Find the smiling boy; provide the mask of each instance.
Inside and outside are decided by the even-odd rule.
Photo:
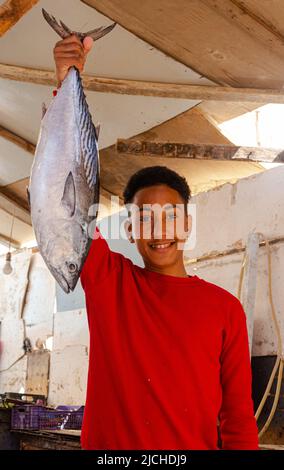
[[[190,232],[192,221],[187,211],[191,192],[185,179],[165,166],[143,168],[131,177],[124,191],[124,200],[129,212],[127,231],[130,242],[135,244],[144,261],[145,268],[138,267],[121,254],[112,252],[97,228],[80,279],[85,292],[90,335],[90,350],[87,395],[81,441],[83,449],[191,449],[218,450],[217,420],[219,420],[222,449],[258,449],[258,436],[251,395],[251,371],[245,313],[238,299],[222,288],[198,277],[188,275],[183,262],[183,247]],[[72,64],[82,71],[87,53],[92,46],[88,39],[82,44],[74,35],[56,44],[54,51],[59,85]]]

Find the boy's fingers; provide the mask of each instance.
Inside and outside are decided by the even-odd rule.
[[[72,34],[74,35],[68,36],[68,37],[61,40],[57,42],[56,41],[55,47],[68,44],[73,42],[81,46],[82,48],[82,43],[80,39],[76,35]]]
[[[72,42],[70,45],[66,45],[63,47],[64,46],[59,46],[54,49],[54,53],[68,52],[72,52],[77,53],[83,55],[85,54],[83,48],[81,48],[75,44],[75,46]]]
[[[73,62],[76,62],[84,64],[85,62],[85,58],[81,56],[68,53],[64,53],[66,54],[62,54],[55,56],[56,62],[59,67],[60,65],[60,63],[65,62],[69,63],[72,65]]]
[[[59,41],[58,42],[57,44],[67,43],[71,42],[75,42],[81,44],[81,41],[77,35],[73,34]]]
[[[83,42],[84,52],[87,53],[91,50],[92,46],[94,41],[93,40],[90,36],[86,36],[88,37],[84,38]]]

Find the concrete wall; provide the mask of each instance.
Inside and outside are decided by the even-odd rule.
[[[32,250],[26,249],[12,256],[13,272],[9,275],[4,275],[2,271],[5,261],[5,256],[0,256],[0,343],[0,388],[0,393],[24,391],[26,375],[26,357],[22,357],[24,353],[23,346],[24,338],[28,336],[34,349],[37,340],[44,342],[53,334],[53,317],[55,293],[55,283],[39,254],[32,254]]]
[[[196,244],[195,248],[187,252],[186,256],[191,259],[246,246],[247,238],[250,233],[261,233],[263,238],[272,239],[284,237],[284,167],[276,167],[258,175],[243,179],[235,184],[226,184],[219,188],[195,196],[191,202],[197,205],[196,213],[197,217]],[[265,356],[277,353],[277,346],[273,324],[271,318],[271,310],[268,294],[268,274],[266,249],[262,246],[259,250],[258,268],[252,355],[257,356]],[[194,273],[207,280],[223,287],[235,295],[237,295],[241,265],[244,253],[240,253],[213,259],[209,261],[203,261],[188,265],[188,271]],[[284,242],[271,245],[273,301],[284,340],[284,318],[283,314],[284,298],[283,286],[284,282]]]
[[[89,340],[85,306],[83,293],[80,286],[72,298],[58,290],[56,296],[55,283],[39,254],[33,254],[27,249],[13,257],[14,271],[9,277],[2,274],[4,256],[0,257],[0,318],[1,326],[0,337],[2,348],[0,359],[0,370],[7,368],[23,354],[22,346],[24,335],[24,323],[26,327],[26,334],[31,340],[33,348],[36,348],[36,340],[40,339],[51,350],[49,382],[49,401],[52,405],[65,404],[79,405],[84,403],[87,377]],[[185,254],[190,260],[207,254],[221,252],[227,249],[245,246],[249,232],[262,232],[268,239],[284,236],[284,168],[279,167],[240,181],[233,185],[227,184],[218,189],[197,195],[192,199],[192,203],[197,204],[196,215],[196,246]],[[253,345],[253,356],[263,356],[276,353],[277,348],[268,299],[268,282],[266,253],[264,248],[260,248],[259,255]],[[195,263],[188,265],[188,271],[223,287],[236,296],[243,253]],[[284,243],[279,243],[272,246],[272,282],[275,307],[284,337],[284,326],[282,310],[284,303]],[[26,373],[26,358],[23,358],[6,372],[0,373],[0,393],[7,391],[19,391],[24,389]],[[142,261],[135,248],[125,240],[110,240],[112,250],[121,252],[141,265]],[[106,237],[109,220],[105,220],[100,227],[102,232]],[[55,296],[57,300],[57,310],[55,306]]]

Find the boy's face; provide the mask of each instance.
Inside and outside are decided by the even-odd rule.
[[[144,260],[145,266],[160,269],[176,266],[183,264],[183,247],[191,229],[191,217],[187,215],[185,208],[185,202],[177,191],[166,185],[154,185],[137,191],[132,202],[130,223],[128,229],[129,236],[131,241],[136,243],[139,252]]]

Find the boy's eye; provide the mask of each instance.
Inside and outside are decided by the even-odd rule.
[[[149,215],[141,215],[140,218],[140,222],[144,222],[146,223],[151,221],[151,216]]]
[[[177,214],[173,213],[167,215],[167,219],[172,220],[176,219],[177,218]]]

